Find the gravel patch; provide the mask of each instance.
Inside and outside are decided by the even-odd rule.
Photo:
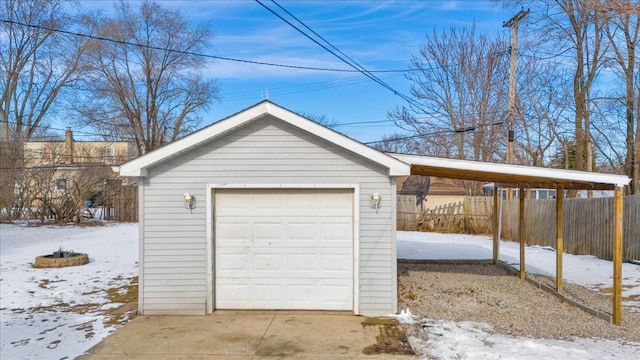
[[[569,339],[574,337],[599,338],[640,342],[640,313],[633,313],[623,309],[621,327],[611,324],[563,302],[551,294],[507,273],[504,269],[491,264],[417,264],[398,261],[398,301],[399,309],[409,309],[414,314],[425,318],[455,321],[485,322],[491,325],[496,333],[537,338]],[[608,296],[565,282],[565,291],[590,307],[604,309],[610,312],[611,300]],[[536,277],[540,281],[553,281],[542,277]]]

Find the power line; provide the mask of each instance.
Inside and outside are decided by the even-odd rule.
[[[474,131],[480,128],[492,126],[502,125],[505,123],[501,121],[489,124],[474,126],[467,127],[458,129],[442,130],[437,131],[429,133],[422,133],[401,137],[390,138],[376,141],[366,142],[362,144],[368,145],[380,143],[385,143],[397,141],[406,140],[425,137],[429,136],[440,135],[450,133],[464,133]]]
[[[284,64],[234,58],[205,54],[162,47],[109,38],[77,32],[67,30],[57,29],[40,25],[30,24],[12,20],[0,19],[0,22],[34,28],[42,30],[97,40],[130,46],[139,47],[185,55],[209,58],[213,59],[259,65],[277,67],[305,70],[352,73],[359,72],[359,70],[327,68],[307,66]],[[391,70],[373,70],[369,72],[382,73],[401,73],[415,71],[414,69],[397,70],[393,69]]]
[[[374,75],[359,64],[352,60],[328,41],[319,35],[308,26],[273,0],[270,0],[292,17],[299,23],[321,39],[331,47],[344,56],[341,56],[318,41],[298,27],[264,4],[259,0],[254,0],[267,10],[293,28],[301,34],[306,37],[343,62],[369,78],[380,85],[392,92],[420,110],[424,111],[419,103],[395,89]],[[344,58],[347,57],[351,62]]]
[[[353,85],[359,84],[370,81],[368,78],[364,78],[357,76],[359,77],[351,77],[346,80],[342,80],[336,81],[332,80],[319,82],[308,82],[301,85],[299,84],[275,88],[269,87],[269,94],[274,97],[279,96],[284,96],[293,94],[297,94],[324,90],[334,88],[342,88]],[[234,101],[254,99],[256,91],[255,90],[245,91],[222,93],[222,98],[226,101]],[[384,78],[391,78],[403,75],[397,73],[392,75],[382,76]]]
[[[394,89],[372,73],[406,73],[433,69],[460,66],[457,64],[441,65],[424,68],[397,70],[368,70],[366,69],[350,58],[348,58],[361,68],[359,68],[348,62],[332,52],[336,56],[347,63],[352,69],[339,69],[292,65],[257,61],[225,57],[178,50],[119,40],[76,32],[16,21],[12,20],[0,19],[0,22],[34,28],[47,31],[60,33],[102,41],[110,42],[125,45],[152,49],[169,52],[209,58],[220,60],[232,61],[251,64],[307,70],[336,72],[349,73],[361,73],[378,83],[402,98],[423,112],[427,113],[419,103]],[[342,52],[311,29],[307,27],[311,31],[324,40],[331,46],[341,53]],[[230,100],[239,100],[244,97],[241,95],[233,95]],[[299,31],[302,31],[291,24],[277,14],[273,13],[279,17]],[[317,42],[303,32],[300,32],[315,42]],[[277,5],[286,11],[283,7],[274,2]],[[332,86],[327,86],[323,88],[334,87]],[[323,45],[318,43],[318,44],[326,49]]]

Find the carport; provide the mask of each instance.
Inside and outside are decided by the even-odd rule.
[[[622,280],[622,243],[623,195],[624,187],[631,181],[627,176],[601,173],[494,163],[397,154],[388,154],[399,160],[411,165],[411,175],[435,176],[466,180],[493,182],[495,187],[493,194],[494,213],[498,213],[498,187],[515,188],[519,189],[520,266],[519,275],[521,279],[525,280],[525,256],[524,217],[526,189],[542,188],[556,189],[558,194],[565,190],[614,190],[613,223],[613,279],[612,322],[617,325],[621,324]],[[563,196],[556,196],[556,278],[555,291],[559,294],[563,293],[562,283],[563,227]],[[493,216],[493,262],[497,263],[499,238],[498,229],[498,216]]]

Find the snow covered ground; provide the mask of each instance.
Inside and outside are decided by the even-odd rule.
[[[111,303],[106,290],[127,286],[137,274],[138,246],[138,224],[108,224],[102,227],[31,227],[23,225],[0,224],[0,359],[71,359],[83,353],[116,329],[119,325],[107,321],[106,311],[120,305]],[[428,319],[417,319],[404,312],[399,318],[403,321],[420,321],[427,330],[427,342],[412,338],[414,347],[421,349],[424,356],[445,359],[608,359],[637,359],[640,352],[640,344],[627,343],[595,339],[577,339],[569,341],[516,338],[492,334],[488,325],[467,322],[457,323]],[[476,236],[426,233],[398,232],[398,257],[408,259],[487,259],[491,257],[491,239],[486,236]],[[588,256],[564,255],[565,280],[595,289],[611,287],[612,263]],[[55,269],[36,269],[31,267],[35,257],[51,253],[59,248],[89,254],[90,263],[84,266]],[[528,247],[526,253],[528,272],[552,275],[555,268],[555,252],[546,248]],[[624,296],[640,294],[640,265],[624,264],[623,272]],[[501,258],[511,264],[518,262],[518,248],[516,243],[501,242]],[[637,300],[625,302],[624,307],[640,309],[640,304]]]
[[[116,329],[119,324],[108,322],[106,311],[123,304],[112,304],[106,290],[119,288],[130,284],[133,277],[137,275],[138,245],[138,224],[109,224],[99,227],[56,227],[52,226],[32,227],[17,225],[0,224],[0,359],[6,360],[19,359],[72,359],[84,352]],[[60,249],[89,254],[90,262],[83,266],[43,269],[32,268],[35,256],[50,254]]]
[[[398,317],[401,322],[410,323],[418,323],[424,328],[426,340],[411,338],[412,346],[426,358],[449,359],[574,359],[639,359],[640,344],[600,339],[589,339],[555,340],[512,337],[491,333],[491,328],[488,324],[467,322],[457,322],[418,318],[405,311]],[[398,259],[492,259],[492,239],[487,236],[409,232],[398,232]],[[591,256],[580,256],[564,254],[563,259],[564,280],[598,291],[612,286],[613,267],[611,262]],[[528,273],[555,276],[555,250],[547,247],[530,246],[525,248],[525,266]],[[640,265],[623,263],[623,297],[630,297],[631,300],[623,302],[623,306],[632,311],[640,311],[640,297],[631,295],[640,295]],[[519,244],[512,242],[500,242],[500,259],[510,264],[519,264]]]
[[[492,238],[488,236],[474,235],[409,232],[398,231],[398,258],[403,259],[492,259]],[[564,253],[563,258],[563,280],[597,291],[609,289],[613,286],[613,265],[611,261],[603,260],[593,256],[579,256]],[[554,248],[535,246],[526,246],[525,251],[525,267],[527,273],[551,276],[555,277],[556,255]],[[622,275],[623,281],[623,298],[633,299],[623,302],[623,306],[632,311],[640,312],[640,266],[632,263],[623,263]],[[499,250],[499,259],[511,265],[519,264],[519,243],[502,241]]]
[[[411,324],[419,323],[424,329],[426,336],[426,340],[410,338],[410,342],[414,350],[422,355],[423,359],[457,360],[461,359],[476,360],[508,359],[517,360],[602,360],[607,359],[636,360],[640,351],[640,344],[621,341],[598,339],[575,338],[570,340],[537,339],[514,337],[491,333],[492,327],[485,323],[461,322],[416,318],[406,311],[397,316],[400,322]]]

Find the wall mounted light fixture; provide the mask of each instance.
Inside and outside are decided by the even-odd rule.
[[[378,211],[379,208],[380,210],[381,200],[381,195],[380,197],[379,193],[374,193],[371,195],[370,202],[370,206],[371,208],[376,210],[376,214]]]
[[[194,196],[188,192],[183,195],[185,204],[185,208],[190,210],[193,209],[194,200],[195,200]]]

